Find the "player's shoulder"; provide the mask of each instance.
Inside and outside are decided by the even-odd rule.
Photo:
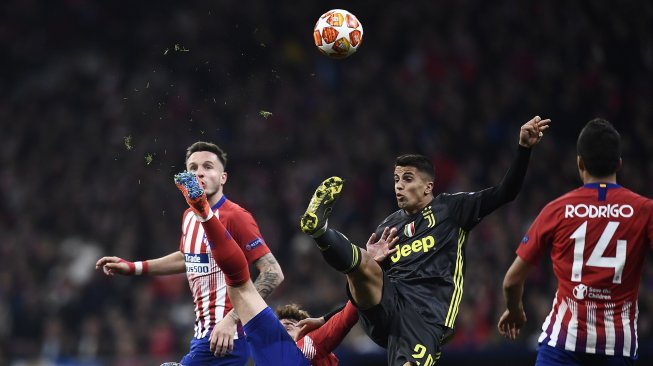
[[[439,201],[458,198],[463,198],[471,196],[478,192],[474,192],[462,191],[463,192],[458,192],[452,193],[444,192],[440,193],[435,197],[434,201]]]
[[[469,191],[464,191],[452,193],[444,192],[440,193],[434,198],[430,204],[431,206],[444,205],[454,205],[459,204],[468,200],[473,200],[478,196],[479,192]]]
[[[378,226],[379,228],[388,226],[391,224],[399,222],[403,220],[406,215],[404,211],[401,209],[399,209],[389,215],[383,220],[381,222]]]
[[[653,204],[653,200],[645,196],[639,194],[625,187],[620,186],[617,192],[620,196],[642,206],[649,206]]]
[[[244,218],[253,219],[253,215],[247,210],[235,202],[227,198],[222,205],[218,208],[221,217],[230,218],[236,218],[240,219]]]

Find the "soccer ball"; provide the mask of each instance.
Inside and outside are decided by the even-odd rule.
[[[317,21],[313,31],[315,44],[320,52],[332,58],[345,58],[356,52],[362,41],[363,37],[363,29],[362,25],[355,16],[346,10],[338,9],[333,9],[323,14]]]

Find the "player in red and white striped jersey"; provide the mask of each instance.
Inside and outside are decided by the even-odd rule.
[[[645,255],[653,246],[653,201],[616,184],[616,171],[621,167],[620,136],[611,124],[604,120],[596,119],[589,122],[580,133],[577,144],[579,172],[584,185],[564,195],[545,206],[533,223],[517,250],[517,257],[504,278],[504,293],[508,307],[498,322],[499,333],[514,340],[526,320],[522,302],[523,287],[528,274],[546,253],[550,252],[558,287],[551,312],[543,323],[536,365],[632,365],[637,358],[637,343],[638,291]]]
[[[194,335],[190,351],[180,362],[185,366],[232,366],[245,365],[250,356],[250,351],[242,333],[237,316],[227,295],[224,275],[212,257],[203,227],[189,208],[182,216],[182,233],[178,251],[160,258],[139,262],[129,262],[117,257],[104,257],[97,261],[96,268],[102,268],[107,275],[119,274],[132,275],[165,275],[186,272],[193,299],[196,318]],[[186,157],[186,169],[195,173],[204,186],[208,201],[214,211],[219,214],[219,219],[229,231],[245,255],[247,262],[256,266],[260,274],[254,284],[262,298],[266,298],[283,279],[283,275],[280,266],[268,248],[252,215],[240,206],[226,198],[223,192],[223,187],[227,180],[226,165],[226,155],[215,143],[197,142],[188,147]]]
[[[309,318],[308,313],[300,309],[295,305],[287,305],[277,309],[276,314],[282,324],[296,343],[298,347],[313,366],[336,366],[340,363],[333,352],[339,345],[359,319],[357,310],[349,300],[344,307],[318,318]]]

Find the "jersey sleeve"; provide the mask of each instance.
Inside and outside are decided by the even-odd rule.
[[[481,196],[482,191],[477,192],[461,192],[453,194],[442,194],[443,201],[447,204],[450,214],[464,230],[468,231],[481,221],[480,214],[479,216],[482,194]]]
[[[341,343],[351,329],[358,321],[358,313],[356,309],[349,300],[343,309],[332,317],[321,327],[309,333],[305,336],[311,338],[318,354],[329,354]]]
[[[250,264],[254,262],[264,255],[271,252],[269,249],[261,235],[259,227],[253,217],[249,212],[242,210],[234,213],[234,215],[226,226],[234,239],[242,249],[247,259]]]
[[[553,243],[556,226],[558,222],[555,208],[551,205],[547,205],[540,213],[531,225],[528,231],[525,235],[516,251],[517,255],[522,259],[532,265],[537,265],[545,253],[550,250]]]

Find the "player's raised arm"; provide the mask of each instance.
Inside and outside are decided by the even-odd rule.
[[[521,189],[525,176],[530,158],[531,148],[539,142],[548,128],[551,121],[550,119],[543,119],[539,116],[536,116],[521,126],[520,130],[518,151],[508,171],[500,183],[496,186],[481,192],[481,203],[479,213],[479,217],[484,217],[504,204],[515,199]]]

